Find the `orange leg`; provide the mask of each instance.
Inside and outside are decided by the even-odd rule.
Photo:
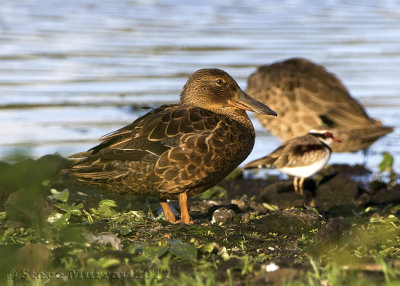
[[[300,190],[300,195],[303,196],[304,192],[303,188],[303,184],[305,179],[303,176],[300,180],[299,184]]]
[[[166,220],[167,221],[171,223],[175,223],[176,222],[175,217],[172,211],[169,206],[168,202],[164,201],[160,202],[160,203],[163,209]]]
[[[298,178],[296,177],[294,177],[293,184],[295,192],[297,195],[299,193],[298,186]]]
[[[189,211],[188,213],[187,198],[187,193],[185,192],[179,194],[179,203],[181,211],[181,217],[180,221],[178,221],[179,223],[192,224],[193,224],[193,222],[190,218]]]

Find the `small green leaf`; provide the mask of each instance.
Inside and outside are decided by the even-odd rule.
[[[90,213],[83,209],[84,210],[82,210],[85,215],[86,215],[86,219],[88,223],[93,223],[94,221],[93,217]]]
[[[131,258],[132,262],[137,263],[146,262],[150,259],[149,258],[142,256],[136,256]]]
[[[170,253],[184,260],[195,260],[197,257],[197,250],[195,246],[190,244],[179,244],[181,245],[176,245],[171,247],[169,250]]]
[[[173,246],[181,245],[182,243],[183,242],[179,239],[177,240],[170,240],[166,241],[168,242],[168,245]]]
[[[371,223],[376,223],[384,221],[383,220],[383,218],[381,217],[371,217],[370,220]]]
[[[92,208],[91,210],[93,214],[98,216],[101,218],[110,218],[114,216],[117,213],[113,208],[117,207],[115,201],[111,200],[103,200],[99,202],[99,207],[96,209]]]
[[[218,245],[214,242],[206,244],[205,245],[201,247],[201,249],[203,252],[207,252],[210,253],[214,251],[214,250],[217,246]]]
[[[143,249],[143,253],[145,257],[146,256],[150,258],[154,258],[154,257],[158,258],[165,254],[168,250],[168,246],[164,245],[165,246],[147,246]]]
[[[241,169],[239,168],[235,168],[229,175],[225,177],[226,182],[227,181],[232,180],[239,178],[242,174],[243,173]]]
[[[98,260],[98,265],[103,268],[108,268],[114,266],[116,266],[120,264],[120,260],[115,258],[107,258],[103,257]]]
[[[106,207],[102,207],[98,209],[98,213],[101,218],[109,218],[115,215],[116,213],[116,211],[110,208]]]
[[[99,207],[107,207],[112,208],[117,207],[117,206],[115,201],[106,199],[107,200],[103,200],[99,202]]]
[[[56,211],[54,211],[48,216],[47,221],[50,223],[54,223],[54,222],[59,220],[59,219],[64,215]]]
[[[395,216],[391,214],[391,215],[388,216],[388,220],[391,222],[399,222],[399,219]]]
[[[215,186],[207,190],[198,196],[198,198],[203,199],[221,199],[226,197],[227,195],[227,190],[219,186]]]
[[[121,234],[122,235],[126,235],[131,232],[132,232],[132,229],[128,227],[120,225],[116,225],[113,229],[117,232]]]
[[[63,202],[67,202],[69,197],[69,191],[70,190],[66,189],[61,192],[60,192],[55,189],[51,189],[51,191],[52,195],[49,195],[48,198],[51,199]]]
[[[226,247],[222,247],[220,251],[218,253],[219,257],[220,255],[225,262],[227,260],[230,259],[230,256],[227,251]]]
[[[95,258],[91,257],[86,262],[89,267],[96,267],[107,268],[119,265],[120,264],[120,260],[115,258],[103,257],[97,260]]]
[[[80,208],[81,210],[83,207],[83,203],[81,203],[75,206],[71,206],[64,204],[57,204],[54,206],[64,211],[73,215],[80,216],[81,214]]]
[[[6,220],[7,216],[6,212],[0,212],[0,220]]]
[[[61,228],[67,225],[68,225],[71,215],[70,213],[66,213],[64,214],[63,214],[57,219],[52,223],[54,227],[59,228]]]
[[[278,206],[273,204],[263,203],[263,206],[269,210],[270,211],[275,211],[279,210],[279,207]]]
[[[387,152],[383,152],[383,158],[378,167],[381,172],[387,171],[391,172],[393,170],[393,166],[394,160],[393,156]]]

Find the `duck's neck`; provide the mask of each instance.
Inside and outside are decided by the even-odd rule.
[[[254,132],[254,128],[252,123],[245,110],[235,108],[231,107],[228,107],[224,108],[219,108],[214,110],[212,109],[207,109],[215,113],[219,114],[224,115],[240,123],[249,130],[253,130],[251,131]]]
[[[250,119],[249,118],[245,110],[240,109],[233,107],[229,105],[223,107],[219,104],[214,105],[208,101],[204,101],[198,100],[195,104],[191,103],[188,99],[187,101],[186,98],[182,93],[181,97],[180,102],[181,105],[185,105],[189,107],[197,107],[205,109],[214,112],[214,113],[224,115],[237,121],[241,123],[246,127],[252,129],[254,129]]]

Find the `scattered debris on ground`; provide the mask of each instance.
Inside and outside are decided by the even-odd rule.
[[[89,284],[95,279],[101,279],[103,284],[128,281],[132,284],[142,285],[144,280],[149,285],[284,285],[340,285],[344,283],[358,285],[376,285],[400,282],[400,220],[400,186],[390,172],[391,180],[386,180],[383,173],[373,174],[361,166],[333,165],[304,183],[305,193],[302,197],[294,192],[291,180],[282,180],[273,176],[262,179],[245,179],[239,170],[208,191],[188,201],[194,225],[171,224],[164,221],[158,198],[112,193],[87,186],[59,174],[60,170],[70,165],[69,161],[57,155],[49,155],[36,160],[24,160],[12,165],[0,162],[0,233],[1,279],[20,281],[62,283],[78,279]],[[172,210],[179,214],[179,204],[171,202]]]

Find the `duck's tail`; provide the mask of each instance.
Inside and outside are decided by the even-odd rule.
[[[348,130],[337,130],[337,136],[343,142],[339,143],[333,142],[331,146],[333,152],[353,152],[367,148],[381,137],[393,131],[393,127],[387,126],[382,126],[377,125],[367,128],[363,128]]]

